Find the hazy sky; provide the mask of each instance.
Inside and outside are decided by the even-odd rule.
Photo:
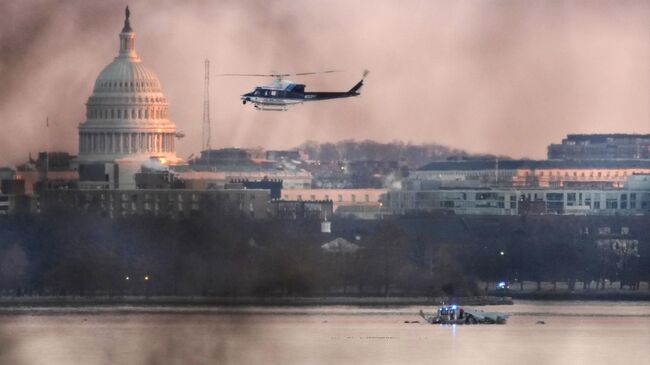
[[[286,112],[261,112],[241,103],[238,96],[266,79],[212,77],[211,95],[213,146],[262,146],[272,148],[292,148],[306,140],[334,141],[346,138],[440,143],[477,152],[490,152],[518,157],[545,158],[546,144],[559,141],[566,133],[650,132],[650,1],[599,0],[547,1],[498,0],[380,1],[173,1],[130,1],[131,25],[137,34],[136,47],[141,59],[157,73],[170,105],[171,118],[187,136],[177,144],[181,158],[200,149],[203,91],[204,58],[211,59],[213,73],[265,73],[270,71],[299,72],[341,68],[343,73],[294,79],[306,83],[309,90],[347,90],[358,81],[364,68],[371,71],[359,98],[299,105]],[[4,130],[0,142],[0,165],[24,161],[30,151],[44,150],[49,143],[44,118],[50,116],[49,145],[54,149],[77,153],[77,125],[84,120],[85,104],[98,74],[117,54],[125,1],[91,1],[5,0],[0,2],[0,121]]]

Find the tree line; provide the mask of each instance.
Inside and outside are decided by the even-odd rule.
[[[472,218],[452,216],[405,217],[378,221],[335,220],[332,224],[341,226],[340,233],[359,246],[355,253],[333,253],[324,251],[320,245],[338,236],[321,234],[319,221],[251,220],[216,211],[192,219],[178,220],[149,216],[139,216],[111,219],[68,211],[58,211],[36,216],[3,217],[0,221],[0,294],[5,295],[103,296],[143,295],[208,296],[280,296],[341,295],[467,296],[480,294],[491,288],[479,286],[479,282],[492,283],[502,280],[544,282],[567,282],[571,288],[577,282],[601,285],[605,280],[618,281],[632,289],[638,288],[640,282],[650,280],[648,217],[612,218],[606,221],[584,217],[552,217]],[[630,231],[630,239],[617,239],[614,234],[599,234],[606,223],[618,230],[624,227]]]
[[[336,142],[327,142],[321,143],[313,141],[307,141],[297,148],[312,159],[327,163],[341,161],[397,161],[404,160],[411,168],[416,168],[436,160],[459,159],[494,159],[495,155],[485,154],[471,154],[463,150],[443,145],[432,143],[421,144],[405,143],[401,141],[395,141],[384,143],[369,140],[357,141],[349,139]],[[502,155],[501,159],[508,158]]]

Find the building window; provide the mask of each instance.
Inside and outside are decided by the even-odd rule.
[[[618,203],[616,199],[608,198],[606,200],[606,209],[618,209]]]

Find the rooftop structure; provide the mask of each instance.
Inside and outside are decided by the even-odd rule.
[[[418,171],[439,171],[462,170],[468,171],[473,170],[489,170],[502,169],[506,170],[525,169],[598,169],[606,168],[608,169],[629,168],[650,168],[650,161],[630,159],[624,160],[522,160],[466,160],[438,161],[432,162],[418,169]]]
[[[209,149],[201,151],[201,156],[189,161],[192,168],[196,170],[209,169],[214,166],[221,165],[244,165],[252,163],[250,153],[242,149],[236,148],[225,148],[221,149]]]
[[[481,188],[498,186],[503,187],[547,187],[554,188],[580,185],[597,186],[622,187],[628,176],[641,173],[650,173],[650,160],[629,159],[625,160],[487,160],[436,161],[426,165],[411,174],[402,184],[414,184],[432,187],[466,187]]]
[[[548,159],[569,159],[573,160],[582,159],[650,159],[650,134],[570,134],[559,144],[552,144],[548,146]]]
[[[300,152],[297,150],[269,150],[267,151],[266,152],[266,159],[271,160],[279,160],[284,159],[295,160],[299,160],[301,159]]]

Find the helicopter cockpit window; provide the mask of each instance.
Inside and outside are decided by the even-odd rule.
[[[261,96],[262,94],[262,90],[258,88],[258,89],[255,90],[254,95],[255,96]]]

